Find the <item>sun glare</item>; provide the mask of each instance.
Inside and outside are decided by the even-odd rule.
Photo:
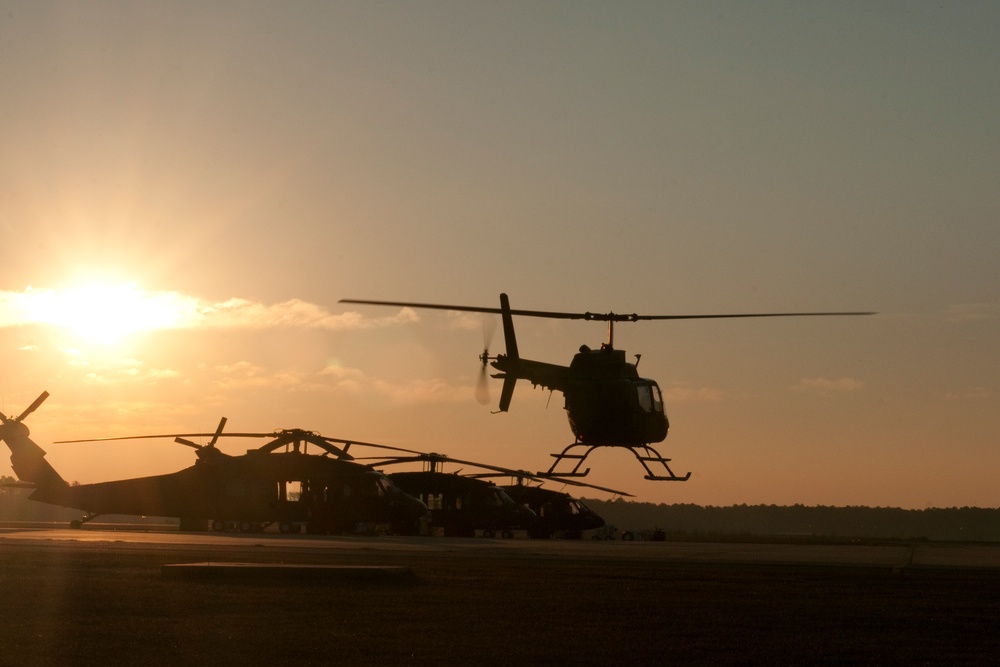
[[[117,285],[91,284],[56,290],[29,291],[25,306],[30,320],[65,328],[83,341],[107,345],[114,344],[135,333],[177,326],[182,313],[170,294],[151,294],[131,283]]]

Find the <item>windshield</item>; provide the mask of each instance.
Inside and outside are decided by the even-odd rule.
[[[661,396],[659,388],[656,383],[648,383],[637,384],[636,388],[638,403],[641,409],[646,412],[653,412],[662,413],[663,409]]]

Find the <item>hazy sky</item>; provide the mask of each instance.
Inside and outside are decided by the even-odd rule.
[[[653,502],[996,507],[1000,446],[1000,85],[1000,5],[994,2],[560,2],[452,3],[36,2],[0,2],[0,392],[4,414],[17,414],[45,389],[52,397],[26,421],[64,478],[85,482],[173,471],[194,461],[189,450],[168,441],[121,444],[51,444],[69,438],[213,429],[223,415],[235,431],[299,428],[539,471],[572,439],[560,397],[520,382],[509,414],[495,415],[473,400],[484,317],[338,305],[342,297],[496,306],[504,290],[515,308],[655,314],[792,310],[877,310],[868,318],[653,322],[618,326],[615,339],[664,390],[672,432],[658,447],[690,481],[682,484],[648,482],[629,451],[608,449],[592,455],[590,480]],[[522,356],[566,364],[580,344],[599,345],[606,333],[601,323],[517,320]]]

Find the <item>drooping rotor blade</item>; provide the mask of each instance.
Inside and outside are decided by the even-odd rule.
[[[216,432],[207,433],[205,432],[199,432],[195,433],[180,433],[160,434],[129,436],[119,436],[95,438],[74,439],[70,440],[54,441],[55,443],[60,444],[80,443],[89,442],[102,442],[124,440],[153,439],[166,438],[188,438],[199,437],[212,438],[216,436]],[[267,437],[272,436],[275,434],[242,433],[221,433],[218,437]]]
[[[342,439],[319,436],[322,439],[331,443],[337,443],[345,445],[345,450],[352,445],[357,446],[368,447],[408,453],[420,453],[415,450],[408,449],[400,447],[354,440]]]
[[[375,465],[394,465],[402,463],[417,462],[443,463],[445,462],[475,467],[493,472],[480,474],[466,475],[470,477],[507,476],[530,479],[542,482],[548,481],[570,485],[591,488],[626,497],[634,497],[630,493],[597,485],[564,478],[553,475],[540,475],[536,473],[499,466],[455,458],[443,454],[429,453],[418,453],[418,455],[406,457],[388,457]]]
[[[291,439],[297,437],[304,440],[309,439],[321,440],[331,443],[337,443],[347,445],[356,445],[407,452],[418,453],[413,450],[350,439],[344,439],[322,436],[312,432],[299,429],[288,429],[269,432],[254,432],[224,433],[220,431],[225,423],[223,420],[216,432],[180,433],[106,437],[100,438],[91,438],[55,441],[59,444],[67,444],[74,443],[166,438],[183,439],[200,437],[207,438],[213,438],[213,444],[220,438],[254,438]],[[189,440],[180,444],[200,448],[206,446],[197,444]]]

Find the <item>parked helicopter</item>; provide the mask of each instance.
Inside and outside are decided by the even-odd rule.
[[[544,476],[498,466],[458,459],[435,453],[381,458],[376,467],[414,462],[424,463],[423,472],[389,472],[389,477],[406,492],[422,500],[430,508],[430,530],[439,530],[446,535],[468,536],[479,532],[488,538],[499,532],[505,537],[511,537],[517,529],[525,529],[530,537],[545,538],[554,536],[579,537],[583,530],[601,528],[605,521],[578,500],[566,493],[527,484],[527,480],[538,482],[550,481],[584,487],[630,497],[629,493],[573,480]],[[477,468],[485,472],[446,473],[441,469],[444,462]],[[518,483],[500,486],[487,482],[484,478],[506,476],[516,479]]]
[[[84,518],[71,522],[75,528],[101,514],[151,515],[181,518],[181,529],[205,530],[210,520],[217,531],[231,524],[246,532],[277,523],[281,532],[297,532],[303,525],[309,532],[347,532],[360,525],[408,525],[426,513],[425,504],[403,492],[383,474],[353,461],[347,450],[351,444],[372,444],[324,437],[309,431],[288,430],[267,434],[223,434],[224,417],[215,433],[176,434],[144,437],[174,437],[176,442],[196,449],[197,461],[193,466],[171,474],[70,486],[45,459],[45,451],[30,439],[24,420],[49,396],[45,391],[17,417],[0,416],[0,438],[10,447],[12,468],[19,479],[35,486],[29,499],[86,511]],[[270,437],[272,441],[239,457],[223,453],[215,444],[222,437]],[[324,451],[323,455],[307,454],[305,444],[314,444]],[[189,437],[211,437],[207,446],[191,442]],[[97,439],[102,440],[138,439],[131,437]]]
[[[531,538],[547,538],[559,536],[571,539],[579,539],[584,531],[599,529],[605,525],[605,520],[591,509],[582,501],[566,493],[538,486],[533,486],[522,483],[500,485],[504,491],[517,503],[531,509],[537,517],[528,532]]]
[[[563,477],[586,476],[590,469],[579,470],[589,454],[598,447],[621,447],[631,451],[646,471],[645,479],[665,481],[687,481],[691,473],[676,475],[668,465],[670,459],[665,458],[651,445],[665,440],[669,426],[659,386],[654,380],[640,377],[637,371],[638,355],[635,363],[627,363],[624,350],[614,349],[614,323],[652,320],[868,315],[872,312],[793,312],[689,315],[648,315],[609,313],[575,313],[511,309],[507,294],[500,294],[500,308],[391,301],[343,299],[342,303],[408,307],[470,312],[495,313],[501,315],[507,354],[489,355],[488,346],[479,357],[482,364],[481,382],[485,383],[486,364],[501,372],[491,377],[504,380],[498,410],[505,413],[509,408],[517,379],[525,379],[538,386],[563,393],[570,426],[576,439],[560,453],[552,454],[555,460],[547,473]],[[595,350],[583,344],[568,367],[520,358],[513,325],[513,315],[562,319],[577,319],[608,322],[608,341]],[[556,473],[556,468],[564,461],[570,461],[571,469]],[[666,474],[655,474],[649,464],[661,465]]]
[[[471,537],[479,533],[486,537],[492,537],[499,533],[504,537],[512,537],[517,529],[528,529],[536,517],[531,510],[515,502],[498,486],[481,480],[430,470],[421,471],[388,473],[389,478],[406,493],[418,498],[427,505],[429,514],[428,533],[435,534],[439,531],[443,536]]]

